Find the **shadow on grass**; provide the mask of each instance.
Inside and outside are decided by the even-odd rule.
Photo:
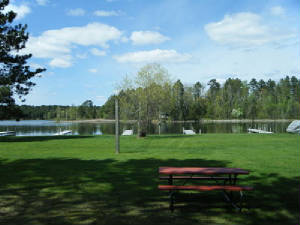
[[[168,209],[168,192],[161,192],[157,190],[158,180],[158,166],[188,166],[211,167],[225,167],[228,162],[201,159],[173,160],[144,159],[123,161],[116,161],[112,159],[102,160],[54,159],[32,159],[9,162],[0,160],[0,224],[100,224],[233,224],[297,224],[299,217],[299,177],[289,179],[273,174],[272,178],[267,174],[246,177],[241,181],[254,186],[255,190],[249,194],[248,203],[250,207],[244,214],[236,213],[230,206],[223,202],[221,193],[215,192],[209,192],[186,194],[179,195],[176,211],[172,214]]]
[[[14,137],[16,136],[10,136],[0,137],[0,142],[33,142],[37,141],[38,142],[42,141],[57,140],[75,139],[92,138],[96,136],[81,136],[71,135],[69,136],[20,136]]]

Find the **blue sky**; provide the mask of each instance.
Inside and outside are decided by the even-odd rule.
[[[102,105],[114,91],[117,85],[125,76],[133,77],[144,64],[158,62],[169,71],[173,80],[181,79],[184,84],[192,84],[199,81],[205,84],[212,78],[216,78],[221,82],[230,77],[246,80],[253,78],[278,80],[286,75],[300,76],[300,29],[300,20],[299,16],[300,2],[295,0],[146,0],[15,0],[10,3],[8,8],[18,12],[16,23],[27,23],[30,36],[25,52],[32,52],[33,56],[29,63],[33,67],[43,67],[48,70],[39,78],[33,79],[37,84],[26,98],[26,104],[35,105],[51,105],[55,104],[66,105],[78,105],[88,99],[92,100],[96,105]]]

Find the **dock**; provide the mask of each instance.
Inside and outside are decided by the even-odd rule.
[[[15,136],[16,134],[16,132],[14,131],[3,131],[5,132],[0,132],[0,136]]]
[[[72,130],[63,130],[65,131],[60,131],[60,132],[53,134],[56,135],[65,135],[73,133],[72,132]]]
[[[271,134],[274,132],[268,131],[257,129],[253,129],[249,128],[248,131],[248,133],[252,133],[267,134]]]
[[[185,130],[183,127],[183,134],[190,135],[195,135],[195,132],[192,130]]]
[[[133,135],[133,130],[124,130],[122,134],[124,136],[128,136]]]

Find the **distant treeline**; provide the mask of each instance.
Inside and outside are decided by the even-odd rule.
[[[16,106],[16,108],[12,110],[14,113],[2,115],[0,114],[0,119],[26,119],[57,120],[67,120],[90,119],[99,118],[104,117],[100,106],[95,106],[91,100],[87,100],[79,106],[70,106],[50,105],[34,106],[26,105]]]
[[[180,80],[170,85],[168,91],[164,92],[164,96],[158,95],[160,86],[156,85],[154,91],[157,95],[153,105],[149,105],[150,109],[153,109],[152,118],[159,120],[160,114],[167,115],[169,120],[199,120],[203,118],[212,119],[290,119],[299,118],[300,112],[300,81],[294,76],[291,77],[287,76],[276,82],[270,79],[266,81],[253,79],[249,82],[238,79],[228,78],[222,86],[216,79],[210,80],[207,85],[199,82],[189,86],[184,86]],[[95,106],[91,100],[87,100],[79,106],[61,106],[57,105],[31,106],[25,105],[17,106],[19,110],[14,110],[14,113],[10,113],[0,110],[0,119],[43,119],[66,120],[91,119],[101,118],[108,119],[113,119],[115,115],[115,95],[112,95],[103,106]],[[139,93],[138,89],[122,90],[118,96],[121,100],[120,109],[122,119],[138,119],[139,106],[133,97]],[[158,104],[164,106],[154,112],[154,109]],[[165,90],[167,87],[160,87]]]
[[[121,102],[121,119],[138,119],[139,114],[134,112],[139,112],[138,102],[147,101],[147,113],[151,115],[151,119],[159,119],[160,115],[167,115],[169,120],[199,120],[203,118],[210,119],[292,119],[299,118],[300,114],[300,81],[294,76],[291,77],[287,76],[276,82],[270,79],[266,81],[262,80],[251,79],[250,82],[229,78],[222,85],[215,79],[210,80],[206,85],[199,82],[189,86],[184,86],[180,80],[170,85],[166,84],[160,86],[156,84],[148,86],[145,92],[151,93],[143,99],[137,97],[141,92],[140,88],[123,90],[119,95]],[[114,118],[114,100],[115,96],[111,96],[103,107],[106,110],[104,115],[109,118]],[[153,98],[153,93],[156,94]]]
[[[11,113],[7,113],[1,114],[1,107],[0,110],[0,119],[16,119],[49,120],[55,120],[59,121],[64,120],[77,120],[86,119],[109,118],[113,118],[115,117],[110,115],[111,107],[109,104],[102,106],[95,106],[91,100],[87,100],[79,106],[75,106],[49,105],[36,106],[26,105],[17,106],[13,109]]]

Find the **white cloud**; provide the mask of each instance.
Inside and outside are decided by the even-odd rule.
[[[18,6],[13,4],[9,4],[6,8],[5,6],[4,12],[13,11],[16,13],[17,13],[16,19],[21,19],[25,17],[25,16],[31,12],[31,9],[26,5],[20,5]]]
[[[68,10],[67,15],[72,16],[81,16],[85,15],[85,10],[80,8],[75,8],[77,9],[72,9]]]
[[[70,67],[72,65],[72,61],[70,60],[72,60],[71,56],[68,55],[60,58],[55,58],[50,61],[49,65],[53,67],[57,67],[64,68]]]
[[[134,45],[138,45],[153,44],[158,44],[168,40],[170,40],[171,39],[163,35],[158,32],[154,31],[135,31],[134,33],[133,31],[130,37],[131,40]]]
[[[94,12],[94,15],[97,16],[102,17],[117,16],[121,15],[120,11],[113,11],[115,10],[109,11],[102,10],[98,10]]]
[[[90,73],[97,73],[99,71],[97,69],[93,68],[92,68],[88,70]]]
[[[48,2],[48,0],[36,0],[36,3],[39,5],[45,6]]]
[[[106,52],[104,51],[102,51],[96,48],[92,48],[91,50],[90,48],[90,51],[93,55],[98,56],[105,56],[106,54]]]
[[[282,16],[285,15],[285,9],[280,6],[275,6],[270,9],[272,15],[278,16]]]
[[[61,29],[55,30],[50,30],[43,32],[40,36],[36,37],[30,37],[28,41],[26,49],[23,51],[26,53],[32,53],[34,57],[41,58],[48,58],[52,59],[51,64],[52,66],[59,65],[62,67],[70,66],[71,62],[71,59],[65,59],[69,58],[73,48],[77,45],[84,46],[98,46],[104,48],[109,48],[108,42],[111,41],[121,40],[121,31],[114,27],[99,23],[92,23],[85,26],[79,27],[66,27]]]
[[[128,38],[124,36],[121,38],[121,42],[126,43],[129,41],[129,38]]]
[[[87,54],[85,53],[82,54],[78,53],[77,52],[76,57],[82,59],[86,59],[87,58]]]
[[[286,31],[280,31],[280,30],[266,25],[262,23],[262,19],[259,15],[252,13],[237,13],[239,14],[225,15],[224,19],[218,22],[206,24],[204,28],[209,37],[213,40],[221,44],[234,46],[239,47],[246,47],[257,46],[269,43],[273,43],[295,37],[295,35]]]
[[[128,53],[114,57],[118,62],[123,63],[149,63],[156,62],[163,63],[161,62],[168,63],[175,63],[184,62],[188,61],[191,57],[191,55],[187,54],[181,54],[177,52],[174,50],[168,50],[154,49],[156,50],[146,51],[141,51]]]

